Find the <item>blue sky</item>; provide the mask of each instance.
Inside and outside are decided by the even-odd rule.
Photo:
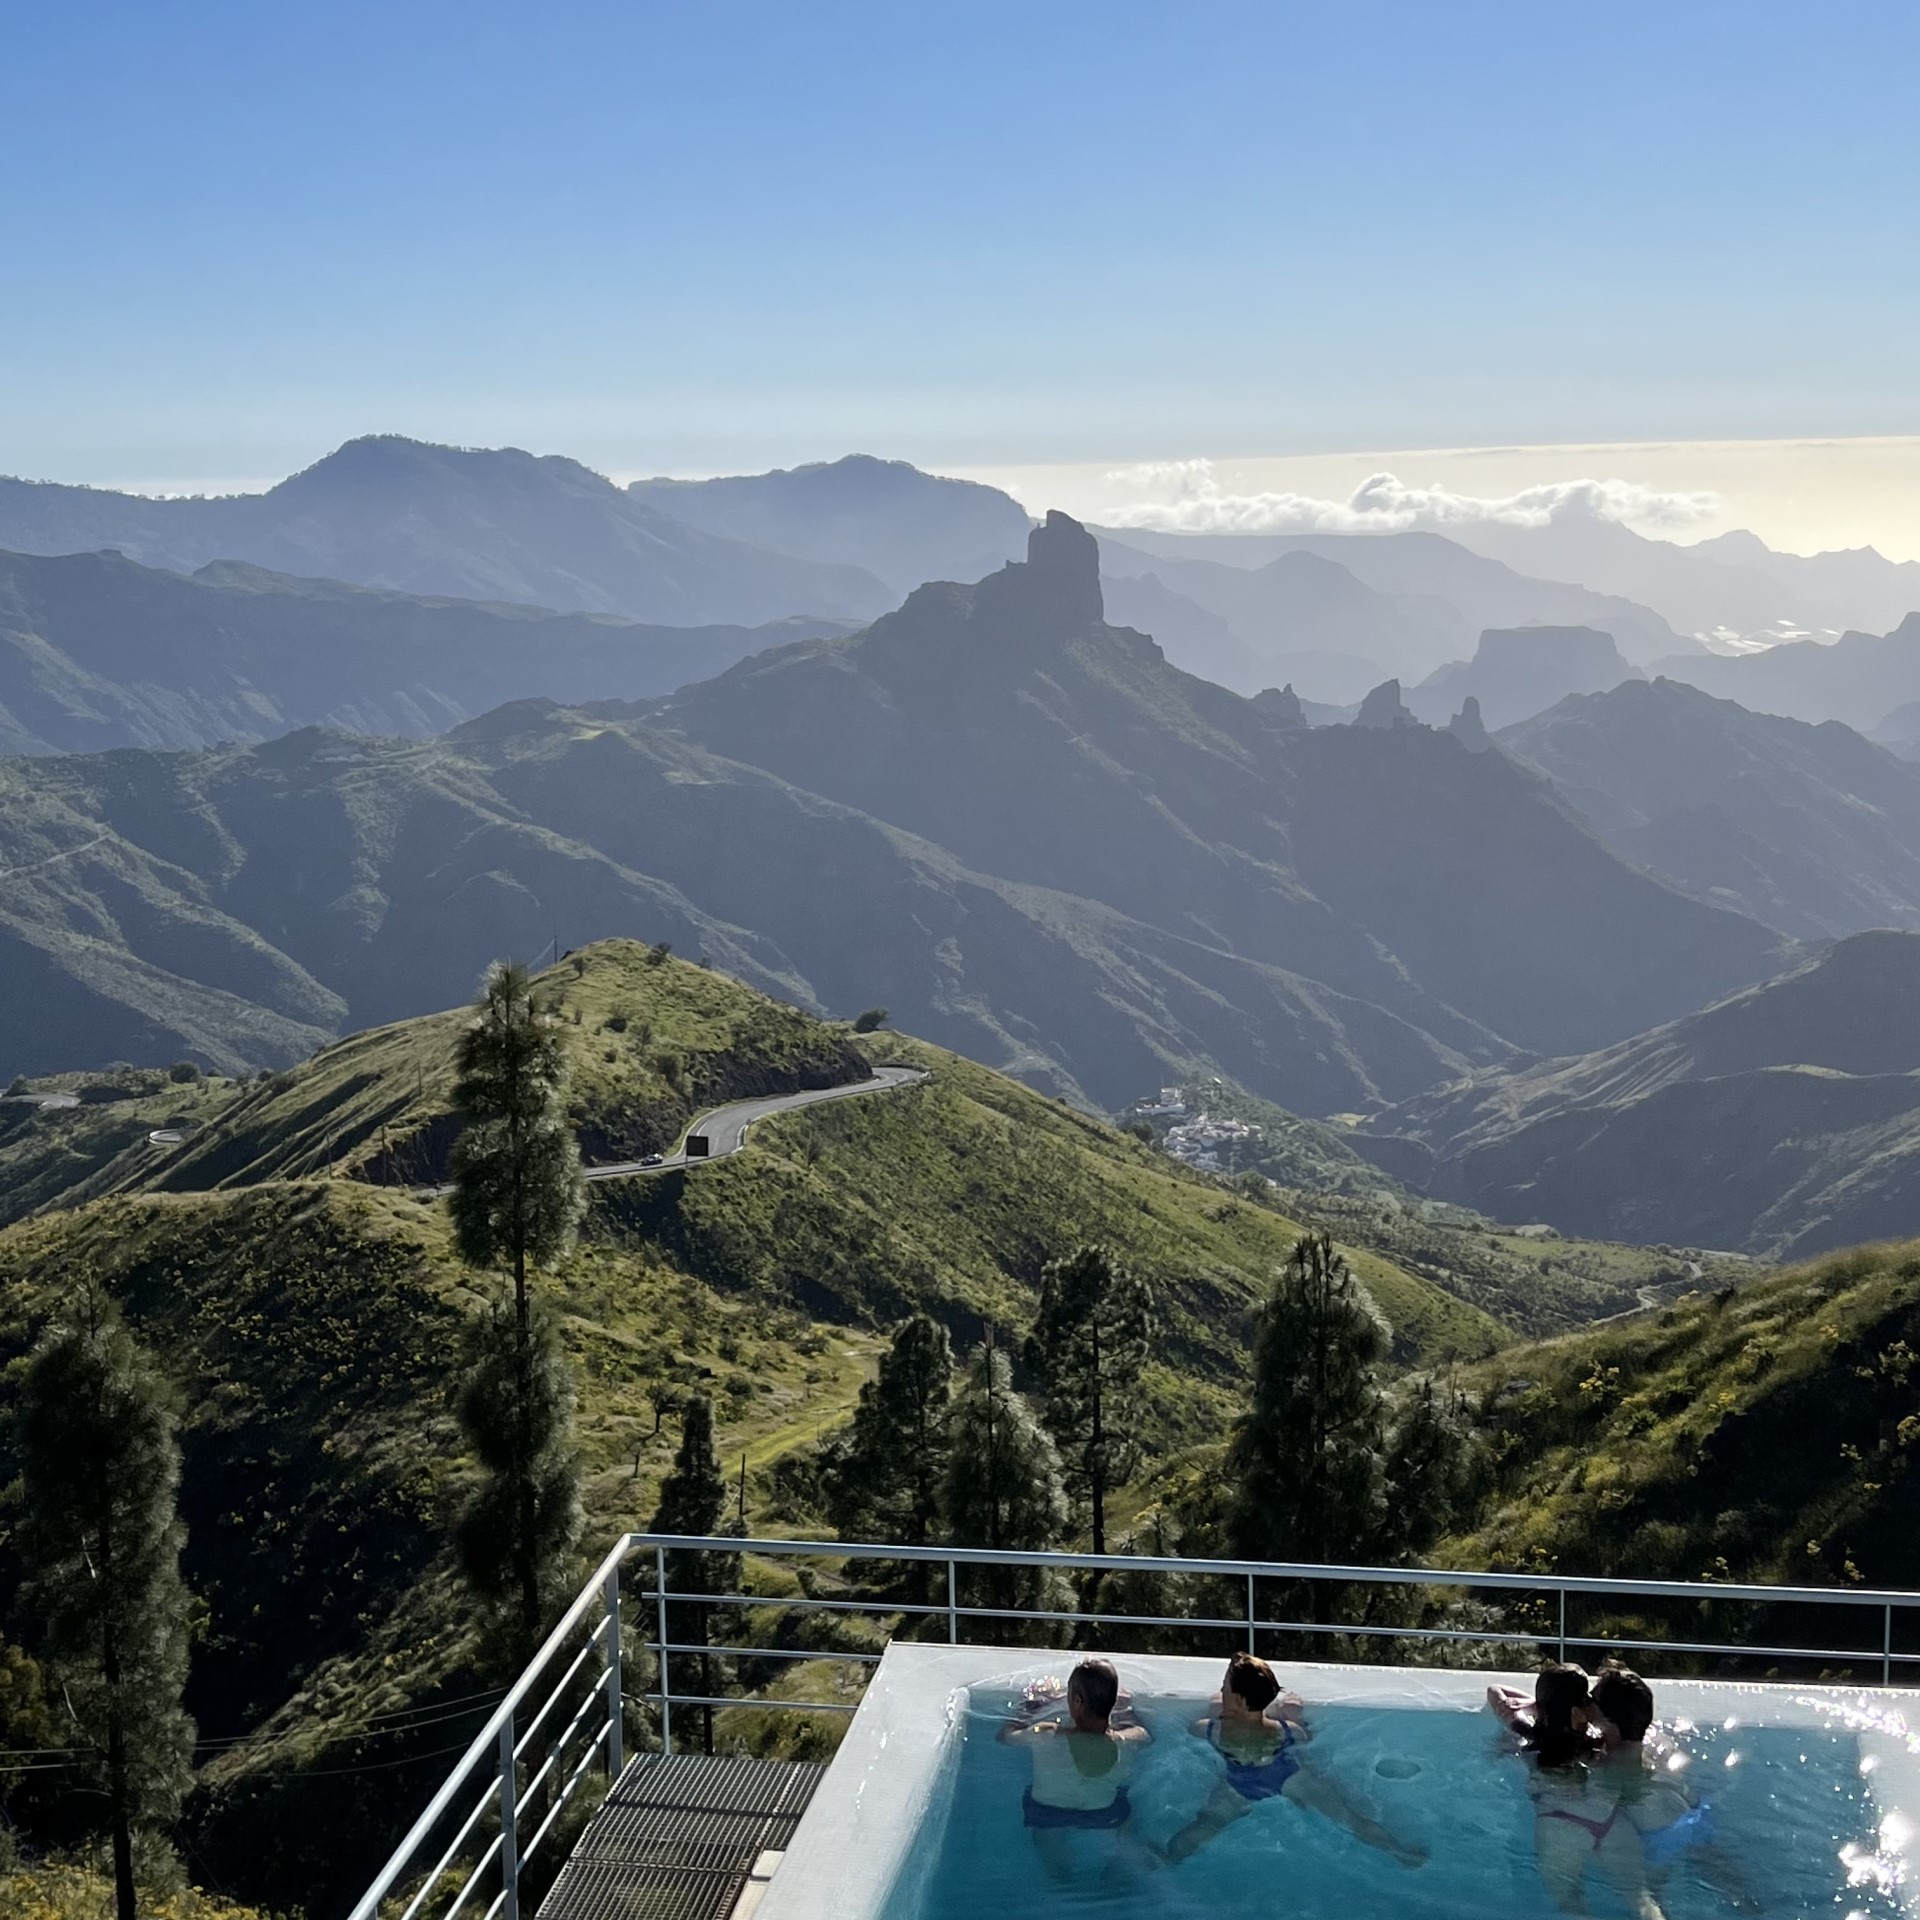
[[[945,466],[1292,454],[1354,447],[1920,433],[1920,151],[1911,120],[1920,8],[1900,4],[1136,5],[547,4],[73,5],[12,10],[0,92],[0,471],[79,480],[219,481],[281,473],[366,430],[568,451],[617,472],[729,470],[868,448]]]

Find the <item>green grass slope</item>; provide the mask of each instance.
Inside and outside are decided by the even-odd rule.
[[[1501,1490],[1477,1531],[1435,1556],[1464,1564],[1547,1565],[1579,1573],[1920,1587],[1920,1275],[1920,1244],[1874,1246],[1686,1300],[1657,1313],[1498,1356],[1479,1378],[1502,1462]]]
[[[467,1609],[448,1554],[449,1527],[468,1475],[447,1401],[464,1322],[488,1287],[453,1260],[444,1205],[381,1179],[449,1137],[447,1056],[461,1017],[451,1012],[345,1041],[268,1082],[120,1090],[136,1126],[169,1097],[193,1104],[200,1130],[159,1166],[144,1146],[89,1161],[75,1139],[73,1200],[0,1228],[0,1365],[24,1351],[66,1277],[86,1267],[104,1276],[183,1392],[188,1580],[207,1610],[189,1700],[208,1742],[189,1832],[211,1882],[270,1906],[328,1907],[355,1888],[484,1710]],[[757,1130],[745,1154],[703,1168],[598,1185],[581,1248],[540,1284],[559,1311],[578,1374],[590,1548],[648,1518],[676,1433],[662,1406],[691,1387],[713,1394],[729,1470],[744,1470],[750,1523],[778,1497],[769,1469],[848,1417],[892,1319],[925,1306],[968,1342],[990,1327],[1009,1344],[1025,1333],[1042,1264],[1093,1236],[1153,1278],[1168,1330],[1146,1384],[1158,1450],[1216,1438],[1240,1388],[1251,1309],[1298,1228],[1105,1125],[966,1061],[901,1036],[879,1035],[872,1052],[931,1070],[921,1086],[787,1115]],[[709,1100],[843,1080],[865,1070],[848,1035],[716,974],[626,942],[572,956],[542,976],[576,1056],[577,1121],[611,1142],[665,1139]],[[1354,1258],[1410,1363],[1487,1352],[1505,1336],[1497,1321],[1362,1250]],[[15,1563],[0,1540],[0,1632],[30,1645]],[[106,1102],[24,1122],[31,1129],[108,1125]],[[39,1190],[61,1198],[54,1161],[42,1159]]]

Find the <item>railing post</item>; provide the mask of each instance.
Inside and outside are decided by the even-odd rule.
[[[617,1564],[606,1573],[603,1592],[607,1669],[605,1679],[609,1719],[606,1742],[608,1776],[610,1784],[619,1779],[623,1766],[623,1697],[619,1570]]]
[[[947,1576],[949,1644],[958,1644],[957,1577],[955,1562],[950,1559],[946,1563]]]
[[[1561,1585],[1558,1590],[1559,1637],[1559,1659],[1563,1665],[1567,1657],[1566,1613],[1567,1593],[1565,1585]]]
[[[663,1754],[671,1754],[671,1695],[669,1675],[668,1630],[668,1614],[666,1598],[666,1565],[664,1548],[656,1546],[656,1587],[662,1743]]]
[[[1891,1686],[1891,1654],[1893,1619],[1893,1604],[1889,1602],[1884,1606],[1882,1680],[1883,1686]]]
[[[1255,1619],[1256,1614],[1255,1593],[1255,1577],[1250,1571],[1246,1577],[1247,1592],[1246,1611],[1247,1635],[1247,1651],[1251,1654],[1257,1653],[1256,1644]]]
[[[517,1791],[514,1726],[514,1715],[509,1713],[501,1729],[499,1740],[499,1793],[501,1828],[501,1869],[504,1904],[502,1910],[503,1920],[519,1920],[518,1884],[519,1880],[519,1861],[517,1827]]]

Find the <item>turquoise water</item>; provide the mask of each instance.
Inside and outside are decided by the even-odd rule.
[[[1291,1800],[1263,1803],[1179,1865],[1161,1865],[1154,1852],[1199,1811],[1218,1776],[1218,1761],[1187,1730],[1200,1709],[1191,1702],[1142,1700],[1138,1712],[1155,1737],[1132,1776],[1133,1820],[1126,1836],[1070,1835],[1065,1881],[1050,1879],[1021,1818],[1021,1793],[1031,1773],[1027,1754],[993,1739],[1001,1718],[977,1709],[968,1717],[928,1825],[927,1844],[888,1900],[884,1920],[1062,1920],[1081,1913],[1102,1920],[1233,1919],[1358,1920],[1371,1916],[1471,1920],[1553,1913],[1535,1865],[1523,1765],[1500,1740],[1490,1714],[1374,1707],[1309,1707],[1313,1763],[1367,1803],[1388,1829],[1430,1851],[1426,1865],[1408,1870]],[[1769,1914],[1851,1920],[1899,1920],[1890,1864],[1879,1855],[1879,1821],[1854,1733],[1717,1724],[1681,1732],[1688,1791],[1712,1804],[1719,1846],[1735,1859]],[[1736,1911],[1685,1859],[1652,1884],[1668,1920],[1707,1920]],[[1627,1911],[1596,1874],[1588,1874],[1587,1901],[1596,1916]]]

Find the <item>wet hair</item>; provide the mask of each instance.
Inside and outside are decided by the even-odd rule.
[[[1089,1716],[1103,1721],[1110,1717],[1118,1698],[1119,1684],[1117,1672],[1112,1663],[1104,1659],[1093,1658],[1082,1661],[1074,1668],[1069,1681],[1069,1698],[1076,1698]]]
[[[1555,1662],[1543,1668],[1536,1681],[1534,1717],[1524,1741],[1544,1769],[1565,1766],[1587,1757],[1599,1744],[1596,1734],[1575,1722],[1575,1714],[1590,1705],[1591,1685],[1587,1672],[1576,1664]]]
[[[1231,1656],[1224,1684],[1225,1691],[1233,1693],[1253,1712],[1263,1712],[1280,1693],[1280,1685],[1267,1662],[1245,1651],[1237,1651]]]
[[[1611,1658],[1603,1664],[1592,1683],[1592,1702],[1615,1728],[1623,1741],[1636,1742],[1644,1738],[1654,1719],[1653,1699],[1650,1687],[1639,1675]]]

